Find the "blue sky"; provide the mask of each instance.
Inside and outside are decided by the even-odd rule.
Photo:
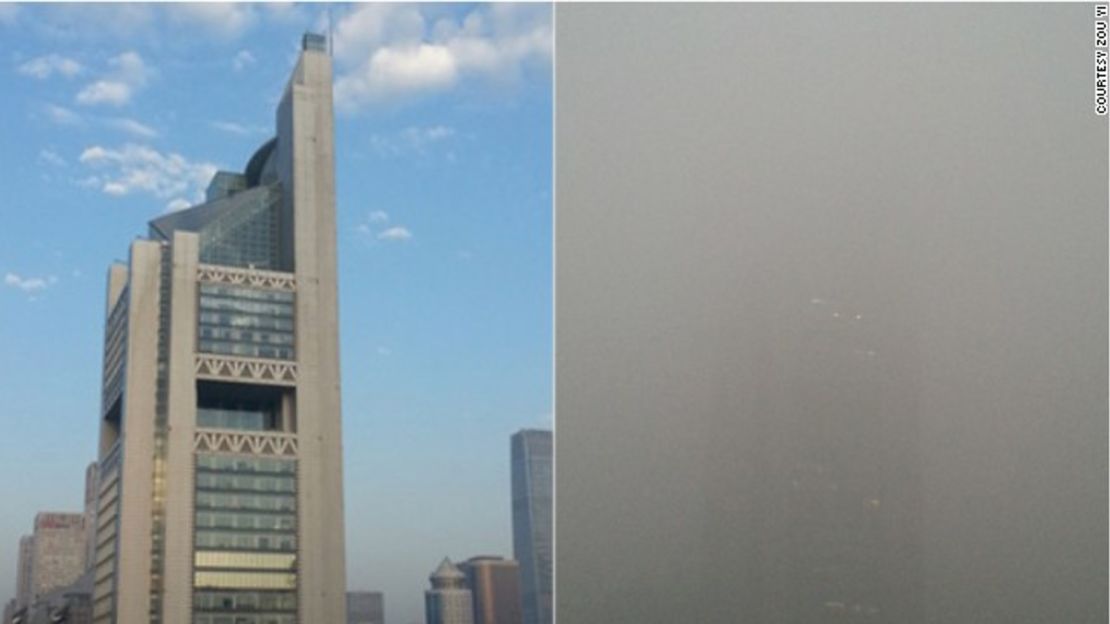
[[[336,69],[336,147],[349,582],[351,588],[384,590],[390,624],[420,621],[426,576],[445,554],[455,558],[484,553],[510,554],[509,435],[519,428],[551,425],[551,18],[547,5],[336,5],[331,5]],[[105,269],[157,215],[197,200],[216,168],[238,170],[272,131],[274,110],[304,31],[325,26],[324,5],[8,5],[0,5],[0,116],[0,170],[4,171],[0,207],[0,396],[3,400],[0,463],[0,600],[13,592],[17,540],[38,510],[79,510],[84,468],[96,451]]]

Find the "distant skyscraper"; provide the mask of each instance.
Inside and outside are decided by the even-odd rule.
[[[336,240],[331,59],[323,36],[307,34],[276,113],[276,135],[257,150],[241,173],[220,172],[213,180],[205,203],[151,220],[148,239],[133,241],[128,262],[109,268],[102,394],[93,608],[96,624],[346,624],[346,609],[337,309]],[[218,98],[220,90],[201,84],[197,97]]]
[[[474,624],[473,616],[472,595],[466,584],[466,576],[446,557],[429,578],[432,588],[425,593],[426,624]]]
[[[40,513],[35,516],[30,588],[30,604],[48,592],[70,585],[80,577],[85,568],[85,550],[86,546],[83,514],[73,513]]]
[[[356,591],[347,593],[347,624],[384,624],[384,600],[382,592]]]
[[[723,553],[751,563],[744,583],[720,575],[706,582],[708,595],[719,595],[718,608],[748,608],[753,620],[804,623],[886,621],[915,624],[928,621],[922,603],[922,495],[915,390],[905,385],[913,376],[915,338],[887,326],[881,336],[865,323],[829,323],[828,312],[812,306],[774,315],[786,330],[759,338],[752,375],[762,408],[735,421],[723,411],[716,426],[728,435],[706,448],[716,459],[713,470],[721,479],[706,491],[736,491],[736,497],[708,496],[707,504],[717,517],[734,519],[717,525],[718,531],[731,526],[745,538],[715,547],[707,542],[701,558]],[[738,426],[755,433],[736,446]],[[860,345],[881,339],[874,351],[860,350]],[[722,364],[722,370],[732,370],[732,361]]]
[[[552,432],[543,430],[522,430],[511,437],[511,477],[514,555],[520,566],[521,574],[524,624],[552,624],[552,529],[553,525],[552,490]]]
[[[11,624],[11,621],[16,609],[16,602],[15,598],[11,598],[5,605],[2,623],[5,624]]]
[[[32,535],[20,537],[17,570],[16,610],[24,608],[30,604],[32,597],[32,575],[34,551],[34,539]]]
[[[523,624],[519,575],[519,566],[516,561],[492,556],[480,556],[471,558],[459,565],[460,570],[466,575],[468,587],[472,593],[474,624]]]

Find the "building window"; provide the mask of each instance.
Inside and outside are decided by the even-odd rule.
[[[197,427],[246,431],[276,431],[295,432],[295,389],[277,386],[198,380],[196,388],[197,404]]]
[[[201,263],[238,267],[265,269],[276,269],[280,267],[279,240],[279,210],[281,195],[279,187],[275,186],[261,187],[237,193],[223,200],[229,204],[218,217],[199,231],[200,246],[199,254]]]
[[[247,357],[291,360],[295,359],[294,308],[294,292],[209,283],[200,283],[197,338],[199,352]]]
[[[196,455],[194,586],[194,624],[295,624],[297,574],[296,565],[296,460],[271,457],[202,453]]]

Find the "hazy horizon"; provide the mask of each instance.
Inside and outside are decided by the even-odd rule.
[[[1095,12],[1093,4],[749,4],[557,6],[557,351],[558,613],[568,623],[898,622],[1099,624],[1107,620],[1107,119],[1095,113]]]

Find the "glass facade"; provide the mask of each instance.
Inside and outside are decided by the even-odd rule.
[[[194,604],[197,609],[206,610],[231,609],[241,611],[257,611],[262,610],[287,611],[296,610],[296,598],[285,593],[275,592],[244,591],[240,592],[207,591],[199,591],[195,593]]]
[[[202,509],[211,510],[226,509],[252,511],[293,511],[295,507],[295,499],[294,495],[267,494],[216,493],[211,492],[197,492],[195,503],[198,510]]]
[[[163,623],[163,600],[165,577],[166,495],[167,461],[169,427],[168,423],[169,399],[169,335],[172,324],[172,311],[173,257],[169,247],[163,244],[159,262],[160,268],[158,310],[156,382],[153,447],[153,473],[152,482],[150,591],[149,624],[159,624]]]
[[[296,624],[296,616],[292,614],[276,614],[238,613],[234,616],[228,615],[217,615],[201,614],[194,616],[194,620],[195,624]]]
[[[272,386],[200,380],[197,384],[197,400],[196,423],[199,428],[236,430],[241,431],[295,431],[295,392],[291,389]]]
[[[123,388],[125,356],[127,345],[128,292],[125,287],[111,310],[106,324],[103,367],[103,403],[105,408],[111,405],[121,393]]]
[[[272,430],[276,428],[276,414],[269,411],[259,411],[228,409],[209,408],[197,407],[197,423],[199,427],[231,429],[253,431],[259,431]]]
[[[249,357],[291,360],[295,358],[294,313],[294,292],[246,287],[223,284],[201,283],[199,287],[198,352]]]
[[[95,549],[91,566],[93,570],[92,613],[94,623],[101,624],[112,621],[114,615],[114,600],[116,576],[116,554],[118,539],[119,492],[119,466],[112,461],[113,454],[109,453],[101,464],[101,471],[95,524],[96,528]],[[118,458],[118,445],[115,449]]]
[[[279,210],[281,195],[278,184],[239,193],[226,200],[234,203],[222,210],[219,216],[199,230],[200,262],[207,264],[263,269],[279,269]]]
[[[193,624],[294,624],[296,620],[297,563],[296,558],[296,461],[291,459],[199,453],[196,457],[194,587]]]

